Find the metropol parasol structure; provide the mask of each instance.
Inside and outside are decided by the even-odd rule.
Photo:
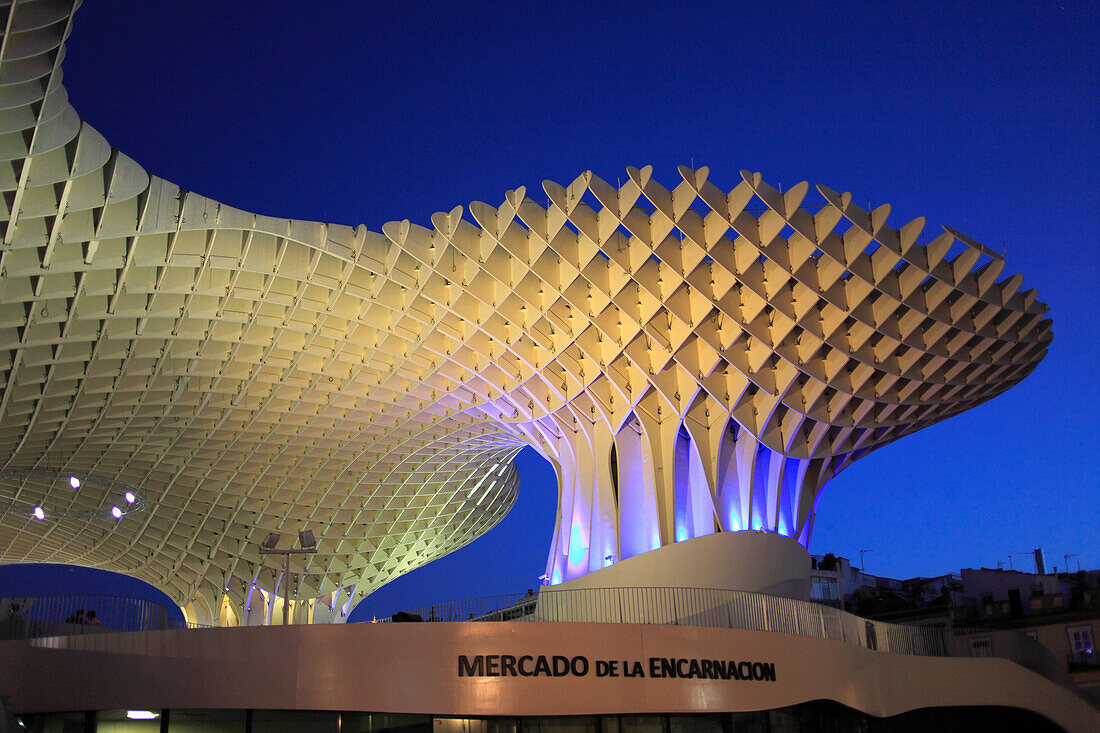
[[[954,230],[928,231],[922,218],[892,227],[887,204],[867,212],[848,194],[802,183],[782,192],[751,171],[730,191],[714,186],[706,169],[679,168],[679,179],[662,185],[649,168],[631,168],[618,188],[587,171],[566,186],[547,181],[540,192],[512,189],[496,206],[477,202],[432,216],[430,228],[394,221],[381,230],[258,216],[180,189],[114,149],[69,106],[59,70],[73,10],[65,4],[29,1],[12,6],[0,61],[0,562],[67,562],[124,572],[163,589],[198,622],[244,623],[293,583],[293,598],[333,610],[482,534],[507,514],[519,486],[513,456],[533,445],[557,470],[560,505],[545,572],[554,586],[661,548],[716,533],[776,534],[808,546],[819,491],[839,472],[869,451],[993,398],[1031,373],[1052,340],[1046,306],[1004,271],[1004,257]],[[307,530],[323,538],[315,553],[293,556],[290,579],[259,555],[265,535]]]

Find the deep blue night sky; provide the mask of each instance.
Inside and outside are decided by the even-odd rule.
[[[849,192],[862,204],[892,203],[894,227],[923,214],[932,233],[945,223],[1007,254],[1007,273],[1020,272],[1050,307],[1056,336],[1049,356],[1025,382],[990,403],[882,449],[846,470],[825,489],[810,551],[855,557],[865,548],[868,572],[899,577],[940,574],[963,567],[1008,565],[1010,556],[1043,546],[1048,563],[1100,567],[1100,441],[1097,437],[1097,290],[1100,280],[1098,153],[1098,11],[1096,3],[872,4],[835,3],[715,4],[485,3],[158,3],[88,1],[76,16],[64,66],[70,99],[82,117],[150,172],[230,205],[264,214],[380,227],[386,221],[406,218],[427,226],[431,214],[479,199],[498,206],[507,190],[524,184],[536,198],[544,178],[566,184],[587,168],[613,184],[630,165],[654,164],[656,178],[671,188],[679,164],[709,165],[713,182],[729,191],[747,168],[786,188],[804,179]],[[553,472],[530,450],[520,457],[523,485],[517,507],[503,524],[473,545],[387,586],[363,604],[363,612],[381,614],[443,600],[526,590],[544,570],[556,498]]]

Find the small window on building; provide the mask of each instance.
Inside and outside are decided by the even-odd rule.
[[[1075,663],[1092,663],[1096,661],[1096,653],[1094,645],[1091,625],[1083,625],[1079,626],[1067,626],[1066,628],[1069,638],[1071,653]]]
[[[990,638],[989,636],[970,638],[970,657],[993,657]]]
[[[811,599],[819,601],[834,601],[839,599],[839,591],[838,582],[836,578],[817,577],[813,577],[811,587]]]

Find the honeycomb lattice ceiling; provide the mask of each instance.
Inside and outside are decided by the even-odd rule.
[[[855,456],[991,398],[1027,376],[1046,352],[1052,331],[1034,291],[1020,292],[1021,276],[1002,278],[1004,258],[954,230],[926,236],[922,219],[892,229],[887,205],[865,212],[847,194],[801,184],[781,193],[751,172],[730,192],[710,184],[707,169],[680,168],[681,180],[671,191],[655,181],[650,168],[632,169],[620,189],[587,172],[566,187],[547,181],[537,203],[523,188],[508,192],[499,207],[477,203],[432,217],[432,230],[396,221],[378,233],[354,227],[261,217],[204,198],[148,174],[79,119],[60,84],[60,59],[74,9],[64,2],[0,3],[7,22],[0,68],[0,501],[55,510],[104,508],[113,497],[75,493],[61,481],[33,488],[18,471],[75,472],[142,488],[148,505],[121,521],[39,521],[15,508],[0,515],[0,560],[75,562],[132,574],[215,616],[223,592],[240,605],[250,584],[274,590],[282,573],[262,563],[258,544],[269,531],[315,530],[320,552],[293,560],[301,599],[356,585],[364,592],[478,537],[508,512],[519,484],[511,459],[525,445],[533,445],[569,475],[594,424],[615,432],[633,415],[676,429],[693,409],[728,418],[773,452],[804,459]]]

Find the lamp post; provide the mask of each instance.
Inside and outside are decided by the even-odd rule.
[[[284,579],[284,596],[283,625],[289,625],[289,600],[290,566],[291,554],[313,554],[317,552],[316,546],[317,542],[312,531],[307,529],[299,532],[299,539],[300,549],[293,549],[281,550],[275,549],[282,535],[277,532],[270,532],[261,544],[260,555],[275,554],[284,555],[286,559],[286,567]]]

